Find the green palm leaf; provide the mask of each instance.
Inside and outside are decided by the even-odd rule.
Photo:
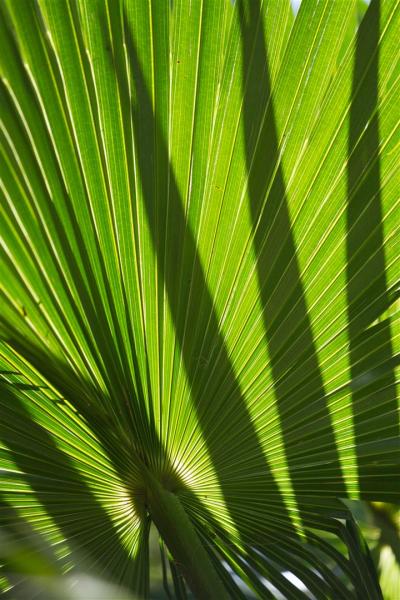
[[[40,0],[21,3],[6,0],[0,5],[1,17],[3,295],[2,300],[2,379],[0,445],[2,523],[17,542],[36,532],[51,546],[50,574],[91,570],[144,596],[149,594],[148,536],[153,520],[171,555],[162,552],[166,586],[170,577],[177,597],[186,595],[181,572],[198,597],[243,597],[232,570],[261,597],[353,597],[382,597],[367,549],[341,497],[397,502],[400,490],[399,414],[396,385],[399,344],[398,265],[399,2],[374,0],[356,28],[356,2],[304,1],[295,19],[289,2],[220,1],[185,2]],[[3,558],[4,587],[15,592],[20,584],[8,557]],[[301,579],[305,592],[286,573]]]

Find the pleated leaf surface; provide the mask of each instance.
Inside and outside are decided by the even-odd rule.
[[[360,24],[356,20],[356,2],[304,0],[295,18],[289,1],[160,0],[4,0],[0,6],[1,87],[2,381],[0,422],[1,524],[17,524],[22,538],[31,529],[46,538],[63,573],[83,566],[132,589],[138,596],[149,594],[148,547],[149,526],[143,465],[180,499],[232,596],[242,597],[221,558],[262,597],[273,597],[276,589],[289,598],[307,597],[282,573],[293,572],[317,598],[380,597],[368,554],[341,498],[397,502],[400,496],[399,347],[399,46],[400,12],[398,0],[372,1]],[[349,580],[346,584],[323,564],[328,554]],[[326,531],[348,547],[343,555],[327,540]],[[6,588],[14,585],[4,566]]]

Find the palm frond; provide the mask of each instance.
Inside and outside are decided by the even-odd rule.
[[[244,596],[232,571],[263,597],[349,597],[382,598],[370,557],[343,497],[394,502],[400,498],[400,425],[397,393],[400,313],[398,260],[399,0],[372,1],[358,28],[356,24],[356,3],[304,0],[295,19],[289,1],[202,0],[196,3],[118,0],[40,0],[21,3],[5,0],[0,6],[3,277],[0,447],[2,526],[21,520],[43,536],[57,554],[62,573],[84,568],[147,597],[149,593],[148,535],[152,518],[164,533],[152,499],[150,478],[175,498],[199,547],[198,561],[209,564],[230,598]],[[164,555],[166,589],[171,581],[178,598],[187,594],[173,555],[170,580]],[[287,576],[288,572],[303,583],[305,592]],[[13,586],[5,564],[5,586]]]

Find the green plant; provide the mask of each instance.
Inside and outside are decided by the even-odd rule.
[[[295,20],[288,1],[80,0],[2,1],[1,10],[2,137],[3,329],[0,437],[2,523],[18,541],[34,532],[49,543],[56,571],[92,570],[146,597],[149,587],[148,534],[153,520],[167,547],[175,595],[186,596],[182,575],[198,598],[244,597],[232,570],[263,599],[280,592],[287,598],[382,598],[368,550],[347,507],[338,499],[357,498],[394,502],[399,499],[399,425],[395,357],[399,347],[398,271],[396,257],[398,191],[399,1],[372,2],[358,28],[356,2],[304,1]],[[17,594],[15,569],[3,559],[4,587]],[[299,588],[287,574],[299,577],[308,592]]]
[[[372,502],[368,503],[357,501],[350,501],[349,504],[357,520],[361,527],[366,540],[371,550],[375,565],[377,566],[381,588],[385,600],[396,600],[400,584],[400,510],[398,506],[377,502]]]

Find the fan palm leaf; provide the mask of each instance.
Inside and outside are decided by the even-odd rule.
[[[353,498],[396,502],[400,491],[399,408],[396,389],[399,342],[398,267],[399,1],[372,1],[358,28],[355,2],[304,1],[295,19],[289,2],[227,1],[38,0],[21,3],[6,0],[0,5],[1,17],[3,295],[2,300],[2,380],[0,439],[2,521],[32,528],[49,542],[61,573],[85,566],[145,597],[149,592],[148,539],[152,520],[168,548],[175,593],[185,595],[181,572],[198,597],[243,597],[232,570],[262,597],[369,597],[382,597],[369,554],[347,507],[338,499]],[[5,587],[16,585],[5,562]],[[336,549],[332,539],[340,539],[347,552]],[[303,592],[287,572],[304,582]]]

